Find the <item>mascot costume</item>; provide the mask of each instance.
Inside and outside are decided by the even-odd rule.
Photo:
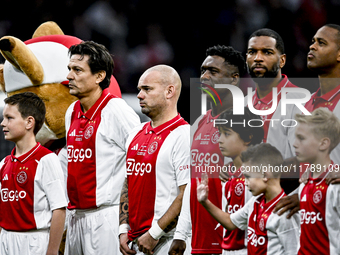
[[[39,26],[34,33],[32,39],[23,42],[19,39],[12,36],[5,36],[0,39],[0,51],[6,60],[4,65],[0,69],[0,85],[2,90],[6,92],[8,96],[27,91],[35,92],[44,101],[46,108],[46,117],[44,125],[37,135],[37,140],[43,145],[56,152],[65,145],[65,114],[67,109],[77,98],[69,94],[68,83],[67,79],[69,58],[68,51],[69,47],[75,44],[79,44],[82,40],[72,36],[64,35],[62,31],[56,23],[52,22],[46,22]],[[121,97],[121,93],[117,82],[112,75],[109,89],[112,94]]]
[[[39,96],[44,102],[46,107],[46,114],[45,123],[37,135],[37,141],[57,154],[66,145],[65,120],[65,113],[68,108],[77,98],[69,94],[67,75],[69,71],[67,67],[69,63],[68,49],[75,44],[79,44],[82,40],[73,36],[65,35],[58,25],[52,21],[41,24],[35,31],[31,39],[23,42],[19,39],[12,36],[5,36],[0,39],[0,51],[6,60],[4,65],[0,65],[0,87],[8,96],[27,91],[33,92]],[[121,92],[116,80],[112,75],[109,90],[111,94],[121,97]],[[63,254],[64,237],[60,249],[60,254]]]

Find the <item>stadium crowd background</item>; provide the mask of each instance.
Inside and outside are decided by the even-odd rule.
[[[317,79],[312,79],[305,83],[300,79],[295,80],[292,78],[316,78],[315,74],[309,71],[306,66],[306,59],[311,40],[317,29],[327,23],[334,23],[339,24],[340,0],[234,0],[209,2],[203,1],[180,1],[176,0],[163,2],[155,0],[128,0],[124,1],[102,0],[97,1],[89,0],[1,0],[0,36],[11,35],[19,38],[24,41],[30,39],[34,31],[41,23],[51,20],[57,22],[66,35],[73,35],[85,40],[92,40],[105,45],[110,51],[114,57],[115,66],[114,75],[118,81],[123,94],[137,94],[136,86],[140,76],[148,67],[161,63],[173,66],[180,74],[183,84],[183,88],[179,103],[179,111],[184,118],[191,123],[199,116],[190,113],[190,78],[198,78],[200,74],[200,66],[205,57],[205,49],[218,44],[231,46],[245,54],[249,35],[259,28],[268,27],[278,32],[284,40],[287,57],[287,62],[282,71],[298,86],[305,87],[314,92],[318,86]],[[0,159],[8,154],[13,145],[3,141],[3,134],[0,134]],[[0,62],[5,62],[1,55]]]

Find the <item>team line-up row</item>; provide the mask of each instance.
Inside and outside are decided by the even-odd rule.
[[[282,119],[279,108],[271,114],[262,116],[255,115],[245,106],[243,116],[233,114],[233,100],[229,90],[216,89],[223,104],[215,104],[207,100],[209,110],[190,127],[176,110],[181,88],[181,80],[174,68],[164,65],[152,66],[141,75],[137,87],[141,111],[150,118],[151,122],[141,123],[137,115],[124,100],[111,94],[108,90],[113,69],[113,60],[105,47],[94,42],[84,42],[70,47],[67,79],[70,94],[78,98],[65,113],[66,147],[57,155],[36,141],[36,135],[44,123],[46,109],[43,101],[35,93],[19,91],[6,98],[1,125],[6,139],[16,143],[12,153],[1,161],[1,198],[0,209],[1,243],[0,254],[57,254],[65,228],[66,229],[65,254],[298,254],[338,254],[340,249],[337,237],[340,232],[340,194],[337,171],[330,171],[340,164],[340,127],[338,103],[340,98],[339,79],[327,79],[340,76],[340,26],[329,24],[320,28],[313,38],[307,58],[307,66],[319,74],[320,88],[304,106],[312,115],[302,114],[301,109],[293,105],[287,110],[288,118],[296,121],[297,125],[289,128],[281,125],[270,125],[266,120],[263,126],[229,125],[244,120]],[[283,40],[274,30],[261,29],[250,35],[245,61],[241,53],[228,46],[215,46],[208,49],[201,67],[201,82],[213,88],[215,84],[238,85],[246,69],[256,84],[252,102],[256,110],[270,109],[272,104],[271,88],[295,87],[281,71],[286,61]],[[214,163],[236,171],[220,172],[218,179],[203,173],[195,176],[188,166],[201,163],[192,159],[190,151],[202,155],[215,155]],[[268,171],[272,169],[284,169],[284,165],[295,168],[298,175],[284,182],[282,171]],[[16,199],[6,199],[7,194],[22,194]],[[232,121],[215,125],[216,118]],[[282,98],[278,92],[277,102]],[[319,166],[330,166],[326,170]],[[286,95],[294,98],[294,93]],[[212,138],[205,141],[202,137]],[[80,151],[84,152],[79,159]]]

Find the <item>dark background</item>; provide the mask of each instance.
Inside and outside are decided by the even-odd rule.
[[[267,27],[275,30],[281,35],[285,43],[287,58],[287,63],[282,72],[290,78],[299,77],[318,77],[306,68],[306,58],[313,35],[323,25],[329,23],[340,23],[338,16],[340,12],[340,0],[239,0],[217,1],[164,1],[128,0],[124,1],[54,0],[16,0],[1,0],[0,36],[11,35],[19,38],[23,41],[30,39],[35,30],[41,23],[51,20],[57,22],[65,34],[76,36],[84,40],[92,40],[105,45],[114,56],[115,66],[114,74],[117,79],[123,93],[137,94],[136,86],[140,75],[149,67],[161,63],[173,66],[179,73],[182,79],[183,87],[178,110],[185,119],[192,124],[199,114],[199,109],[190,114],[190,78],[198,78],[200,66],[205,57],[205,50],[209,47],[219,44],[230,45],[245,54],[248,38],[251,33],[260,28]],[[0,153],[1,159],[8,151],[8,145],[3,140],[3,134],[0,134]],[[314,92],[318,86],[317,81],[309,83],[299,83],[300,79],[295,84],[304,87]],[[191,100],[196,100],[196,96],[191,96]],[[194,89],[191,94],[200,91]]]

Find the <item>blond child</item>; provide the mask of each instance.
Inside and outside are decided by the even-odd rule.
[[[330,157],[330,153],[338,144],[340,140],[340,121],[332,112],[325,108],[318,108],[312,112],[312,115],[305,115],[297,114],[295,118],[298,124],[295,130],[295,140],[293,145],[295,149],[296,156],[299,161],[309,165],[304,175],[307,175],[307,180],[301,183],[299,189],[301,228],[299,255],[312,254],[319,254],[328,255],[339,254],[340,248],[339,242],[340,228],[340,185],[327,185],[326,180],[327,176],[332,172],[339,172],[339,166],[334,164]]]

